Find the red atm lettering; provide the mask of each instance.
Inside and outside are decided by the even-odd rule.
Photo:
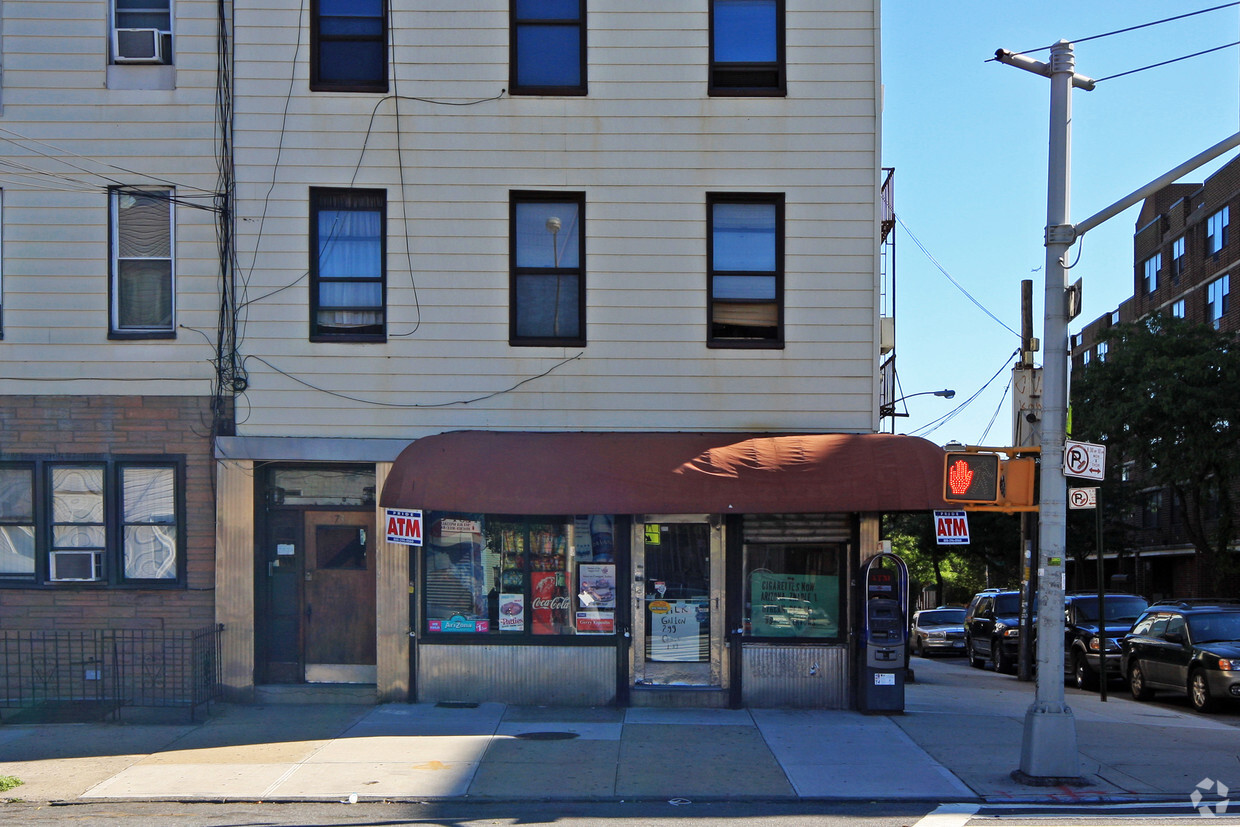
[[[963,519],[959,517],[946,517],[940,518],[937,534],[941,537],[964,537],[967,533],[967,522]]]
[[[401,516],[390,516],[388,521],[387,532],[388,536],[396,536],[418,540],[421,540],[421,525],[420,521]]]

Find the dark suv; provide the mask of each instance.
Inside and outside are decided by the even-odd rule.
[[[1080,689],[1094,689],[1098,688],[1100,651],[1105,647],[1107,677],[1112,678],[1122,676],[1118,639],[1128,632],[1149,603],[1143,597],[1129,594],[1105,594],[1103,598],[1104,630],[1100,633],[1098,595],[1094,593],[1069,593],[1065,595],[1065,667],[1070,678]]]
[[[1193,707],[1199,711],[1210,711],[1222,699],[1240,700],[1240,602],[1211,600],[1187,600],[1156,603],[1148,607],[1121,642],[1123,674],[1127,677],[1132,695],[1137,700],[1148,700],[1155,690],[1168,690],[1187,695]]]
[[[988,659],[993,662],[995,670],[1001,672],[1014,671],[1018,659],[1021,592],[991,589],[975,594],[967,609],[964,622],[965,638],[965,650],[971,666],[982,668]]]

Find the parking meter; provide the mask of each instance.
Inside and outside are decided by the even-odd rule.
[[[904,690],[908,645],[908,571],[903,559],[889,552],[882,552],[866,562],[863,579],[863,653],[861,659],[858,707],[863,712],[904,712]]]

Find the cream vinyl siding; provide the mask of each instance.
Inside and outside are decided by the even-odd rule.
[[[4,318],[0,394],[100,394],[195,395],[210,393],[212,345],[219,307],[219,264],[214,213],[187,205],[210,206],[217,183],[215,110],[216,4],[213,0],[173,0],[175,43],[175,89],[108,89],[108,0],[4,0],[4,61],[0,152],[9,164],[0,174],[4,195]],[[176,338],[172,339],[109,340],[109,203],[108,185],[175,187],[180,204],[174,212]]]
[[[581,97],[498,96],[508,83],[508,0],[413,0],[394,4],[389,90],[403,99],[363,93],[308,92],[308,22],[296,30],[297,11],[272,2],[236,1],[238,257],[249,300],[241,334],[250,385],[238,407],[240,435],[410,438],[456,428],[531,429],[873,431],[877,425],[878,4],[788,1],[788,97],[773,98],[707,97],[707,3],[669,4],[660,0],[591,0],[588,6],[588,95]],[[785,347],[778,350],[706,348],[706,193],[773,192],[785,194]],[[387,190],[387,342],[365,344],[308,342],[308,199],[310,186],[379,188]],[[586,347],[509,347],[509,191],[585,192]]]

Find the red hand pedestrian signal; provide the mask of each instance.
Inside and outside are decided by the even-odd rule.
[[[997,503],[1000,497],[1000,463],[998,453],[947,453],[945,459],[944,490],[943,499],[948,502],[985,503]]]
[[[955,495],[961,495],[967,492],[974,475],[973,471],[969,467],[968,463],[962,460],[958,460],[951,465],[948,480],[948,485],[951,492]]]

